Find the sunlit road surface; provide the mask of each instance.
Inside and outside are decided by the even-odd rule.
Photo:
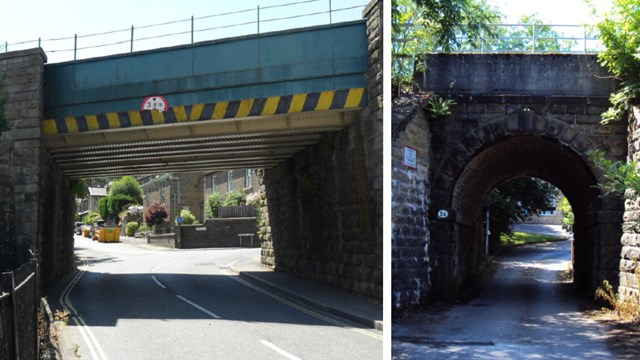
[[[183,250],[149,248],[118,243],[102,244],[76,236],[76,254],[80,271],[67,279],[52,301],[57,308],[67,308],[72,314],[67,330],[66,354],[77,352],[81,359],[111,360],[161,359],[382,359],[382,331],[364,329],[345,320],[297,305],[266,291],[260,291],[229,271],[229,267],[236,261],[251,255],[260,249]]]
[[[578,310],[585,297],[576,293],[570,283],[563,279],[563,273],[567,270],[570,257],[571,241],[516,247],[498,259],[499,263],[496,273],[479,296],[465,304],[439,309],[433,309],[394,320],[392,332],[393,359],[615,359],[605,345],[605,328],[584,317]]]

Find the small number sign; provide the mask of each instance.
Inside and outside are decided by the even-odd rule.
[[[443,219],[447,218],[449,216],[449,212],[447,210],[441,209],[443,210],[439,210],[437,213],[438,218]]]
[[[145,98],[141,106],[141,110],[157,110],[163,112],[168,110],[169,106],[168,102],[164,97],[160,96],[150,96]]]

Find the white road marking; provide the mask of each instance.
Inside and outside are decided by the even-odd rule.
[[[259,342],[268,347],[287,358],[293,360],[301,360],[301,359],[291,354],[271,343],[265,340],[259,340],[261,341]]]
[[[190,305],[199,310],[207,314],[213,318],[218,319],[222,318],[216,314],[193,302],[185,298],[180,295],[176,295],[176,297]]]
[[[83,275],[88,267],[88,262],[83,259],[83,265],[77,274],[66,287],[61,295],[59,300],[63,308],[71,314],[72,314],[72,319],[78,328],[93,358],[97,360],[108,360],[101,346],[82,317],[73,306],[73,305],[69,298],[69,295],[73,288]]]
[[[165,263],[157,266],[152,269],[151,268],[151,272],[155,272],[162,267],[175,263],[177,261],[172,261]]]
[[[156,277],[157,276],[153,275],[151,276],[154,281],[155,281],[158,286],[164,289],[166,289],[166,286],[161,283]]]
[[[333,319],[283,298],[258,286],[256,286],[242,279],[238,276],[232,276],[233,275],[228,269],[232,267],[234,263],[241,260],[237,260],[224,266],[222,270],[222,274],[228,275],[233,279],[244,285],[272,298],[286,305],[309,315],[352,331],[360,333],[379,340],[383,340],[383,336],[373,332],[354,327],[342,322]]]

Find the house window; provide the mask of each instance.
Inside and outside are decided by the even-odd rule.
[[[245,188],[252,188],[252,171],[251,169],[247,169],[246,171],[245,180]]]
[[[212,192],[216,192],[216,179],[215,175],[212,175],[211,178],[211,186]]]
[[[232,192],[232,187],[233,189],[232,182],[232,172],[234,171],[228,171],[227,189],[228,194],[229,193]]]

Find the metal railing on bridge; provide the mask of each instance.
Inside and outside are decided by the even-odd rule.
[[[0,273],[0,359],[38,359],[38,343],[37,318],[38,305],[40,300],[38,279],[39,275],[38,259],[33,259],[14,271]]]
[[[580,53],[596,53],[604,49],[597,30],[588,25],[544,24],[529,23],[531,24],[494,24],[490,25],[492,36],[482,32],[480,38],[473,40],[459,33],[456,39],[458,46],[453,53],[530,53],[534,54],[549,53],[575,54]],[[417,43],[421,41],[412,33],[418,28],[412,24],[399,24],[400,32],[406,36],[397,37],[392,39],[393,51],[393,73],[412,71],[416,60],[415,56],[420,53],[421,44]],[[434,52],[433,49],[424,48],[423,53]],[[440,52],[437,48],[435,52]]]
[[[357,5],[344,5],[344,1],[320,0],[304,0],[282,4],[243,9],[224,13],[220,13],[142,26],[90,34],[76,34],[70,37],[37,39],[10,43],[6,41],[0,43],[0,53],[36,47],[42,47],[49,58],[49,62],[74,60],[179,45],[192,44],[197,41],[205,41],[244,35],[259,34],[264,32],[296,28],[290,24],[295,19],[304,19],[304,27],[314,25],[332,24],[336,22],[361,19],[362,10],[366,7],[368,0],[353,0]],[[286,17],[277,14],[288,7]],[[109,51],[101,51],[106,48],[112,49]],[[281,23],[281,26],[271,24]],[[340,4],[337,8],[335,3]]]

